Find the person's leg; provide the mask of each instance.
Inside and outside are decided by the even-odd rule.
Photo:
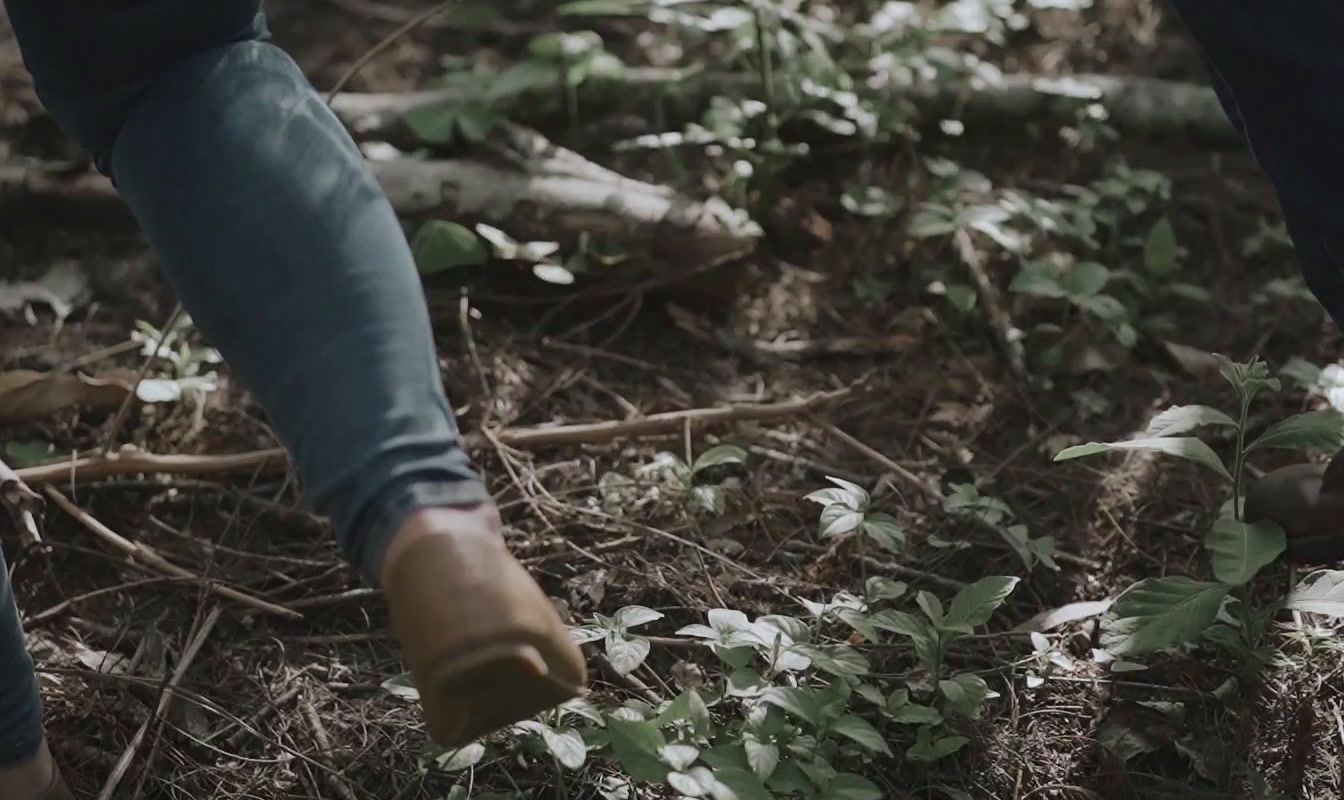
[[[331,518],[346,555],[372,583],[386,577],[404,584],[385,587],[394,624],[418,680],[454,692],[451,708],[427,709],[435,736],[450,740],[497,716],[498,708],[471,708],[521,696],[525,705],[552,701],[560,684],[568,694],[584,679],[582,661],[544,595],[498,543],[498,518],[480,479],[470,470],[440,379],[430,322],[412,256],[398,220],[350,137],[288,56],[267,42],[258,0],[123,0],[95,11],[75,0],[6,0],[39,95],[55,117],[107,170],[138,219],[187,311],[263,406],[292,455],[310,504]],[[462,650],[488,646],[496,667],[531,673],[493,698],[479,692],[464,700],[463,676],[491,663],[453,661]],[[434,566],[437,574],[384,561],[389,550]],[[97,40],[96,58],[69,54],[65,41]],[[484,591],[475,574],[496,576],[499,591]]]
[[[32,662],[27,651],[3,553],[0,553],[0,798],[7,800],[60,800],[68,796],[46,748],[42,720],[42,709]]]
[[[1201,49],[1223,105],[1277,192],[1306,282],[1338,326],[1344,327],[1344,162],[1339,143],[1344,140],[1344,104],[1339,103],[1344,86],[1344,6],[1329,0],[1295,0],[1289,4],[1272,0],[1170,0],[1173,7]]]
[[[1332,0],[1234,0],[1170,0],[1205,55],[1219,98],[1258,162],[1275,187],[1306,283],[1339,327],[1344,328],[1344,152],[1340,148],[1344,134],[1344,6]],[[1303,464],[1275,470],[1256,482],[1247,493],[1245,516],[1251,521],[1272,520],[1286,529],[1289,557],[1312,564],[1344,558],[1344,456],[1343,452],[1330,464]]]

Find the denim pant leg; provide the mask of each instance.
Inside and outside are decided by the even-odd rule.
[[[43,735],[41,705],[31,659],[25,647],[24,640],[3,554],[0,552],[0,771],[35,756]]]
[[[1276,190],[1307,284],[1338,326],[1344,328],[1344,189],[1344,154],[1340,149],[1344,134],[1344,5],[1334,0],[1170,0],[1202,50],[1221,101]]]
[[[274,429],[291,452],[310,504],[331,518],[347,558],[374,582],[386,543],[408,511],[421,507],[475,505],[488,497],[469,465],[440,378],[428,312],[409,246],[395,214],[350,137],[285,52],[268,43],[259,0],[128,0],[92,4],[79,0],[6,0],[22,51],[43,102],[68,132],[95,155],[139,220],[187,311],[270,416]]]

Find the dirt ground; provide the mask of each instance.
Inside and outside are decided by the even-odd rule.
[[[816,598],[855,584],[863,568],[855,551],[817,543],[814,510],[800,499],[832,473],[875,483],[889,470],[838,430],[941,486],[972,479],[1073,559],[1025,579],[996,623],[1005,627],[1072,601],[1104,599],[1143,576],[1201,571],[1200,531],[1217,502],[1191,468],[1148,459],[1059,465],[1049,460],[1063,443],[1125,436],[1169,403],[1224,402],[1217,380],[1189,373],[1161,347],[1141,346],[1112,368],[1061,377],[1049,390],[1025,390],[1008,374],[981,320],[949,318],[926,291],[920,267],[951,256],[905,236],[897,225],[844,215],[836,203],[838,175],[855,166],[838,158],[800,168],[783,219],[821,218],[825,234],[798,236],[793,223],[776,226],[733,297],[685,311],[706,325],[755,341],[910,335],[915,343],[897,352],[793,361],[752,357],[730,346],[711,347],[687,331],[678,297],[632,294],[538,316],[534,308],[485,303],[465,331],[455,308],[436,320],[446,382],[464,427],[591,421],[732,402],[782,400],[853,385],[852,394],[817,417],[697,431],[691,443],[680,437],[524,452],[495,447],[474,454],[500,501],[513,545],[578,620],[636,603],[662,612],[669,632],[722,605],[765,613],[778,601],[777,588]],[[182,684],[189,696],[139,744],[119,798],[340,798],[327,774],[342,771],[361,798],[443,798],[452,779],[416,771],[423,736],[413,709],[379,688],[400,669],[380,600],[344,566],[322,523],[301,513],[292,483],[268,477],[230,480],[121,479],[79,487],[72,497],[104,523],[198,573],[303,612],[297,623],[228,605]],[[1166,657],[1128,681],[1089,671],[1027,690],[1012,665],[1031,654],[1019,639],[986,637],[974,658],[1000,693],[965,753],[931,770],[903,767],[879,780],[892,798],[1245,798],[1228,765],[1245,758],[1289,797],[1330,798],[1344,792],[1344,685],[1337,639],[1284,622],[1274,635],[1281,651],[1260,684],[1217,699],[1231,666],[1188,657]],[[4,541],[45,694],[51,739],[81,796],[94,796],[153,710],[159,687],[211,603],[196,589],[137,571],[65,514],[52,511],[46,531],[50,552],[25,551],[7,529]],[[1244,153],[1181,142],[1125,138],[1120,144],[1131,166],[1157,169],[1174,178],[1175,221],[1195,282],[1214,294],[1212,305],[1174,307],[1178,343],[1239,358],[1335,360],[1339,344],[1317,307],[1294,300],[1256,301],[1266,282],[1295,274],[1289,258],[1245,256],[1240,239],[1277,215],[1273,195]],[[48,369],[125,340],[136,319],[161,321],[173,304],[136,232],[60,222],[12,228],[0,221],[0,278],[36,274],[60,258],[77,259],[90,274],[96,301],[56,332],[46,321],[0,328],[0,369]],[[1201,81],[1197,59],[1177,27],[1150,3],[1110,2],[1016,57],[1035,70],[1118,71]],[[572,510],[594,500],[602,474],[722,441],[752,448],[753,462],[722,523],[696,527],[656,498],[602,524]],[[920,573],[960,580],[1022,571],[1013,552],[886,483],[877,494],[918,536],[901,560],[902,577],[920,586]],[[122,438],[156,453],[219,454],[273,445],[262,416],[238,386],[225,385],[200,420],[176,411],[134,413]],[[273,3],[275,34],[322,88],[398,23],[359,15],[359,2]],[[923,155],[946,153],[1006,186],[1060,185],[1099,174],[1100,158],[1068,157],[1007,125],[923,142]],[[500,46],[508,36],[433,29],[410,36],[370,63],[352,90],[415,88],[436,74],[436,54],[470,46]],[[64,148],[33,102],[11,42],[0,44],[0,163]],[[60,453],[97,447],[110,415],[89,412],[0,429],[0,440],[51,442]],[[1157,739],[1155,752],[1124,763],[1100,746],[1107,723],[1119,718]],[[884,303],[862,303],[851,289],[854,278],[875,273],[896,286]],[[732,564],[706,559],[643,526],[727,548]],[[504,767],[526,797],[560,796],[541,774]],[[135,658],[142,680],[124,680],[97,669],[107,657]],[[1303,396],[1288,391],[1259,409],[1268,416],[1300,409]],[[1183,720],[1152,719],[1151,699],[1183,703]],[[1070,641],[1081,658],[1093,647],[1094,625],[1083,621]],[[663,675],[685,654],[654,648],[652,670]],[[138,366],[134,352],[97,363],[95,370]],[[1278,567],[1256,589],[1281,591],[1287,569]],[[930,533],[975,547],[938,549],[923,542]],[[258,720],[261,736],[244,733],[235,718]],[[659,163],[627,165],[659,177]],[[879,168],[899,175],[900,153]],[[598,692],[624,692],[597,675]]]

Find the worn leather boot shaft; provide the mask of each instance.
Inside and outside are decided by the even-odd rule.
[[[30,760],[10,768],[0,770],[0,800],[75,800],[64,782],[44,740],[37,754]]]
[[[492,505],[471,510],[431,509],[412,517],[394,537],[382,570],[382,582],[394,632],[420,695],[430,737],[445,747],[460,746],[500,728],[526,719],[580,694],[586,679],[585,662],[548,597],[507,549],[501,536],[498,515]]]
[[[1319,564],[1344,560],[1344,450],[1327,463],[1299,464],[1271,471],[1253,484],[1247,492],[1244,515],[1248,522],[1267,520],[1280,524],[1286,534],[1288,558],[1298,563]]]

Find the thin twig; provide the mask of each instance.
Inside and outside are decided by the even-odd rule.
[[[293,620],[300,620],[304,617],[294,610],[269,602],[196,574],[169,561],[148,545],[128,540],[115,532],[87,512],[80,508],[53,487],[48,486],[45,490],[49,498],[96,536],[134,560],[164,575],[197,583],[212,593],[262,612]]]
[[[282,471],[287,468],[287,454],[283,449],[273,448],[264,450],[222,455],[158,455],[136,450],[127,450],[107,456],[94,455],[16,470],[17,477],[33,486],[57,483],[80,483],[107,477],[132,474],[209,474],[235,472],[259,472]]]
[[[345,777],[336,769],[332,742],[314,706],[306,696],[300,696],[299,707],[318,744],[320,755],[335,772],[323,773],[332,788],[343,800],[358,800]]]
[[[449,2],[441,2],[410,19],[372,47],[356,60],[337,81],[326,97],[326,102],[329,107],[334,99],[357,74],[374,58],[406,34],[445,11],[453,4]]]
[[[954,245],[960,259],[966,267],[990,327],[998,343],[1009,370],[1023,386],[1029,383],[1029,375],[1025,363],[1025,355],[1020,332],[1000,300],[999,293],[988,273],[970,235],[964,230],[959,230],[954,236]]]
[[[244,739],[253,734],[252,730],[297,697],[301,690],[300,686],[294,686],[284,692],[269,703],[260,708],[230,735],[225,743],[231,748],[236,748]]]
[[[145,358],[135,380],[112,421],[102,451],[102,456],[107,457],[115,446],[126,417],[142,383],[160,352],[170,332],[182,313],[183,307],[178,303],[161,328],[153,349]]]
[[[98,796],[98,800],[110,800],[114,794],[145,738],[152,723],[163,718],[174,698],[174,691],[192,664],[221,615],[220,606],[214,606],[205,619],[195,636],[184,650],[172,675],[161,693],[154,715],[145,720],[132,738],[108,778]]]

